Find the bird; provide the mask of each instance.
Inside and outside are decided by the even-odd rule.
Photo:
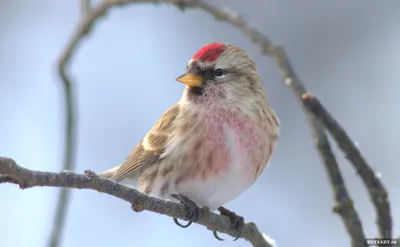
[[[184,226],[175,221],[179,226],[186,227],[199,218],[200,208],[205,207],[212,211],[218,210],[221,214],[230,217],[233,227],[238,228],[240,237],[244,223],[243,218],[222,206],[239,196],[254,184],[270,161],[278,139],[280,122],[278,117],[268,101],[267,92],[255,62],[246,51],[232,44],[224,42],[213,42],[202,47],[193,55],[186,67],[185,73],[175,80],[184,84],[183,93],[179,101],[166,110],[151,129],[137,145],[122,164],[99,174],[101,176],[117,182],[135,187],[138,191],[157,198],[183,203],[188,211],[189,224]]]

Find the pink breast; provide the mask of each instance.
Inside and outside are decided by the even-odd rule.
[[[266,152],[266,144],[265,132],[259,127],[255,121],[241,115],[232,111],[225,111],[221,110],[218,114],[205,114],[205,119],[207,119],[207,131],[205,140],[209,143],[208,149],[203,151],[209,152],[211,157],[207,162],[207,175],[216,175],[227,170],[230,165],[234,163],[232,159],[240,157],[243,161],[244,171],[250,174],[254,174],[255,169],[263,162],[263,152]],[[230,134],[235,136],[229,137],[224,129],[224,125],[229,126],[232,131]],[[234,156],[230,149],[234,149]]]

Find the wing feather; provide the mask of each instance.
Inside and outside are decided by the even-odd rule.
[[[160,161],[161,154],[165,151],[169,136],[174,122],[179,113],[179,105],[175,104],[170,108],[166,111],[149,132],[138,145],[137,145],[111,179],[116,181],[120,181],[127,177],[129,177],[139,173],[139,172],[153,164]]]

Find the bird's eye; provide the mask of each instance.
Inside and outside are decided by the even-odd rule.
[[[224,75],[224,70],[219,68],[218,68],[214,70],[214,74],[216,77],[220,77]]]

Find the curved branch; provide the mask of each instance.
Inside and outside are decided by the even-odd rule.
[[[68,61],[69,57],[63,57],[60,61],[58,65],[58,72],[61,79],[64,94],[65,106],[65,140],[64,147],[63,170],[75,170],[75,151],[76,136],[75,103],[72,83],[68,75],[67,70]],[[60,242],[62,231],[66,217],[67,209],[69,203],[70,197],[70,193],[67,189],[62,189],[59,194],[58,197],[52,232],[48,243],[50,247],[58,247]]]
[[[17,165],[14,160],[7,158],[0,157],[0,183],[7,182],[17,184],[23,189],[39,186],[59,187],[66,188],[88,189],[102,192],[121,199],[130,203],[134,211],[139,212],[145,210],[185,220],[187,220],[185,208],[180,204],[166,201],[148,196],[135,190],[97,175],[90,171],[85,171],[85,174],[79,174],[69,171],[65,171],[60,173],[37,171],[30,170]],[[201,217],[196,223],[205,226],[209,229],[228,234],[234,237],[238,235],[237,229],[232,229],[230,220],[226,216],[221,216],[203,209]],[[260,232],[254,223],[250,222],[245,224],[242,236],[242,238],[250,242],[256,247],[273,247],[273,244],[269,243],[266,236]]]
[[[314,140],[315,146],[322,160],[327,173],[335,196],[335,200],[337,204],[333,209],[341,218],[351,239],[351,246],[356,247],[360,247],[364,246],[365,235],[363,229],[361,221],[356,210],[355,210],[353,202],[347,190],[336,159],[334,155],[325,130],[319,119],[314,116],[302,103],[302,97],[307,91],[292,67],[289,61],[285,51],[282,47],[278,47],[271,53],[281,72],[282,79],[287,86],[292,90],[296,98],[299,102],[303,110],[310,127]]]
[[[76,123],[75,114],[76,112],[74,102],[75,104],[72,82],[67,71],[72,55],[73,55],[69,45],[64,53],[62,53],[58,63],[58,71],[61,81],[64,93],[65,107],[65,136],[63,168],[65,170],[74,170],[75,166],[75,157]],[[60,244],[61,236],[64,226],[68,207],[70,199],[70,190],[62,189],[59,193],[54,217],[54,221],[51,234],[49,240],[49,247],[58,247]],[[85,18],[90,9],[90,0],[81,0],[81,5],[82,17]]]
[[[337,205],[333,207],[333,212],[337,213],[341,218],[351,239],[351,247],[363,247],[365,243],[364,242],[365,236],[360,218],[356,210],[355,210],[353,202],[347,190],[336,159],[329,142],[328,137],[322,124],[316,117],[307,112],[305,112],[310,126],[315,146],[322,160],[333,190],[335,200]]]
[[[377,222],[379,229],[380,237],[385,238],[392,238],[392,220],[390,212],[390,205],[388,201],[388,193],[380,181],[359,151],[354,143],[342,127],[326,109],[316,97],[308,93],[302,96],[303,101],[308,110],[318,117],[336,141],[340,149],[344,152],[346,157],[354,167],[359,175],[360,175],[367,189],[374,206],[377,213]]]

